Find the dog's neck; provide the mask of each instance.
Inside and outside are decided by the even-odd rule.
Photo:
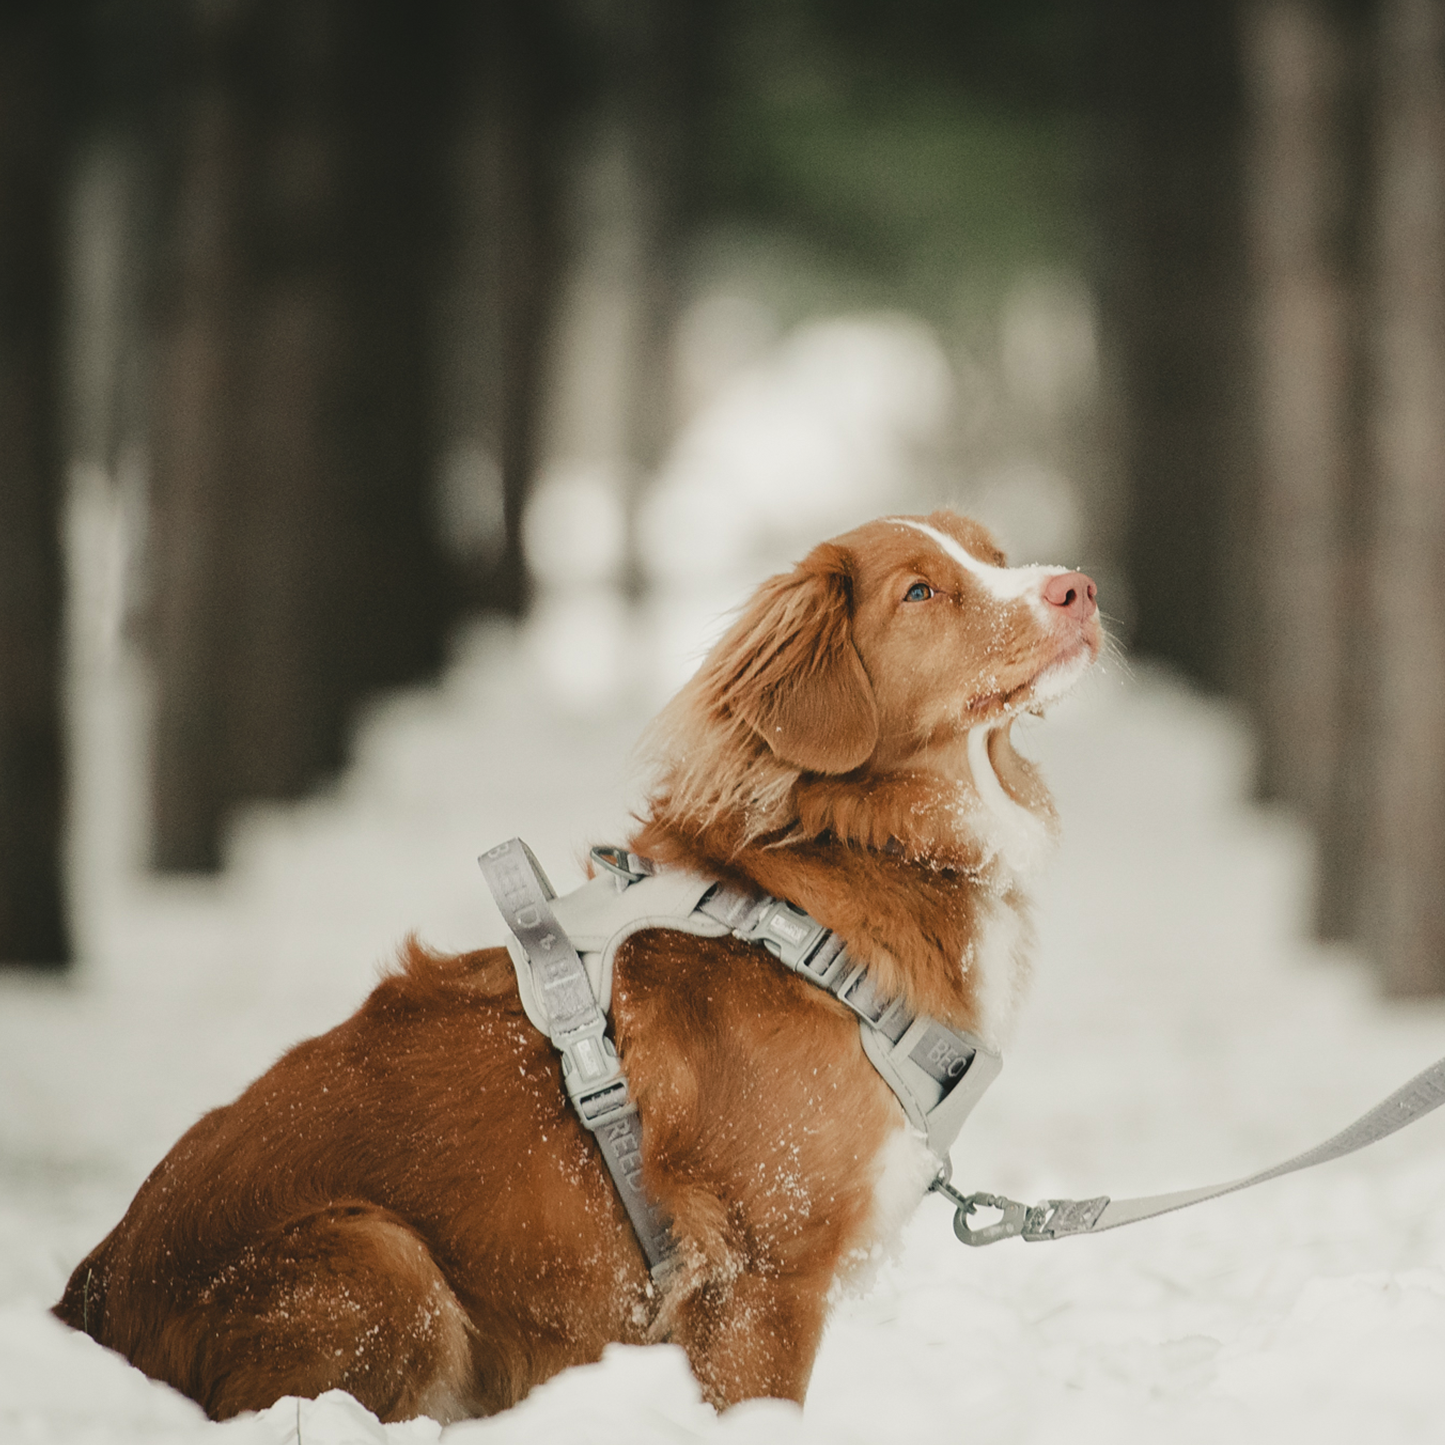
[[[770,832],[759,835],[757,809],[719,807],[715,777],[709,807],[700,807],[685,784],[695,769],[663,768],[662,782],[631,844],[636,852],[660,862],[752,885],[801,907],[840,935],[853,953],[868,964],[884,991],[904,993],[913,1007],[963,1027],[978,1029],[1012,979],[986,976],[1012,967],[984,957],[983,941],[1001,912],[1022,915],[1021,881],[1032,871],[1053,835],[1053,811],[1033,768],[1011,748],[1006,726],[975,730],[889,773],[835,778],[786,769],[786,787],[776,759],[761,757],[760,793],[775,800],[769,810]]]
[[[1051,801],[1033,768],[1011,747],[1006,726],[976,727],[961,738],[912,760],[907,767],[857,780],[804,775],[798,778],[791,796],[796,816],[786,836],[813,839],[824,835],[938,867],[954,868],[979,878],[992,873],[996,888],[1028,881],[1051,848],[1057,825]]]

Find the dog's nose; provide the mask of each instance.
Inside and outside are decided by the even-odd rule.
[[[1097,612],[1096,600],[1097,588],[1092,579],[1080,572],[1068,572],[1050,577],[1043,587],[1043,598],[1050,604],[1057,607],[1081,621],[1086,620]]]

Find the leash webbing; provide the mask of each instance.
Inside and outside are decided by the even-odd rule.
[[[1085,1200],[1050,1199],[1031,1206],[999,1196],[977,1193],[965,1196],[941,1179],[932,1186],[956,1206],[954,1229],[960,1240],[971,1245],[983,1245],[1014,1236],[1033,1242],[1101,1232],[1178,1210],[1351,1154],[1385,1138],[1445,1104],[1445,1058],[1421,1072],[1335,1136],[1279,1164],[1228,1183],[1146,1197],[1116,1200],[1103,1196]],[[969,1225],[969,1216],[979,1207],[1002,1210],[1000,1221],[977,1229]]]
[[[502,916],[529,959],[539,996],[546,1002],[550,1040],[561,1056],[564,1085],[582,1124],[593,1133],[654,1277],[670,1264],[669,1223],[644,1189],[641,1176],[641,1122],[613,1043],[606,1035],[606,1018],[598,1004],[581,959],[549,906],[556,895],[529,848],[517,837],[484,853],[478,861]]]

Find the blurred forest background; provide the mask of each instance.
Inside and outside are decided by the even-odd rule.
[[[1362,945],[1397,994],[1445,991],[1445,608],[1433,595],[1445,575],[1445,0],[408,0],[8,0],[0,9],[0,959],[53,970],[71,961],[65,838],[76,747],[67,689],[77,650],[137,649],[149,675],[148,862],[168,874],[218,870],[229,816],[249,800],[299,797],[343,767],[356,709],[379,691],[436,675],[456,620],[485,609],[519,616],[572,596],[561,626],[662,594],[721,536],[752,545],[735,518],[791,486],[785,447],[775,477],[681,484],[679,436],[735,379],[786,344],[838,352],[864,333],[807,326],[829,316],[890,317],[897,413],[932,482],[882,496],[837,484],[866,513],[951,500],[980,514],[1016,547],[1091,570],[1124,640],[1239,701],[1259,727],[1262,795],[1301,810],[1319,838],[1319,932]],[[66,626],[80,597],[97,627]]]

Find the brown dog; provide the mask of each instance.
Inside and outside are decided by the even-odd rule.
[[[924,1194],[937,1166],[861,1047],[856,1017],[754,945],[652,928],[617,953],[612,1025],[643,1123],[644,1184],[670,1216],[679,1265],[656,1287],[594,1143],[569,1108],[552,1045],[527,1022],[504,949],[443,958],[409,943],[401,965],[342,1026],[294,1048],[234,1102],[201,1118],[143,1184],[122,1222],[75,1271],[55,1313],[200,1402],[213,1418],[342,1387],[384,1419],[494,1413],[564,1367],[597,1359],[607,1342],[678,1342],[715,1405],[768,1394],[802,1400],[833,1289],[890,1240]],[[996,1041],[1021,987],[1028,930],[1020,887],[1054,830],[1047,792],[1009,743],[1011,721],[1061,694],[1095,659],[1102,643],[1091,581],[1059,568],[1010,568],[982,528],[949,513],[874,522],[814,550],[794,571],[769,580],[657,724],[660,778],[631,846],[638,854],[785,897],[839,934],[882,989],[946,1023]]]

